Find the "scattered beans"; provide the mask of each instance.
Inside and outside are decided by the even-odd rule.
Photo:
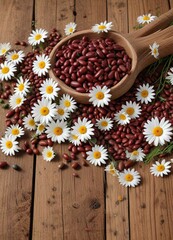
[[[14,165],[13,163],[12,168],[17,171],[21,171],[21,167],[19,165],[15,164]]]
[[[0,161],[0,169],[3,169],[8,167],[9,166],[7,162],[6,161],[2,161],[1,163]]]

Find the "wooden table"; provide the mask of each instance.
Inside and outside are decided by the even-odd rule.
[[[24,239],[43,240],[63,239],[72,240],[114,240],[171,240],[173,237],[172,217],[173,213],[173,177],[171,176],[164,178],[154,178],[149,172],[149,166],[140,163],[137,168],[143,179],[142,183],[138,188],[128,189],[120,186],[117,179],[104,172],[102,168],[92,166],[88,167],[84,167],[79,171],[80,178],[74,178],[72,175],[72,168],[62,171],[58,170],[59,161],[48,163],[43,160],[41,156],[37,157],[23,154],[19,157],[6,157],[1,153],[1,161],[6,160],[11,164],[16,163],[21,166],[22,172],[17,172],[10,168],[7,170],[0,170],[0,240],[20,240]],[[78,30],[87,29],[96,23],[106,20],[113,22],[114,29],[121,32],[132,32],[135,25],[137,16],[147,13],[160,14],[165,12],[173,6],[173,0],[82,0],[0,0],[0,42],[10,42],[13,46],[16,40],[27,40],[31,30],[32,23],[38,28],[43,28],[49,31],[55,27],[64,35],[64,26],[71,21],[76,21]],[[5,129],[5,110],[1,110],[1,119],[0,134],[2,135]],[[57,146],[58,153],[67,152],[67,145]]]

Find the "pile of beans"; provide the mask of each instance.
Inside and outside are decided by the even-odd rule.
[[[69,40],[67,44],[58,49],[56,53],[56,62],[54,68],[55,75],[69,86],[70,86],[77,91],[82,93],[86,93],[94,87],[99,86],[106,86],[110,88],[115,85],[127,74],[128,74],[131,68],[131,60],[125,51],[123,47],[117,44],[113,40],[109,38],[90,39],[85,36],[81,39]]]

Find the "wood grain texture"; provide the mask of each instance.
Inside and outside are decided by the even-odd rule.
[[[1,161],[6,161],[10,164],[17,164],[23,169],[19,173],[10,167],[5,170],[0,170],[0,210],[1,214],[0,221],[0,239],[6,240],[27,239],[29,235],[30,223],[30,217],[32,190],[33,162],[33,156],[30,156],[22,154],[17,154],[16,157],[7,157],[0,152],[0,157]],[[1,0],[0,15],[0,30],[1,28],[0,42],[10,42],[13,48],[15,40],[24,40],[26,41],[31,29],[33,1],[22,1]],[[1,114],[0,137],[4,134],[5,128],[5,117],[6,111],[1,109]]]

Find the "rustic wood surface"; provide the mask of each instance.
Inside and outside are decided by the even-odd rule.
[[[87,167],[82,166],[81,170],[74,170],[69,166],[67,170],[62,171],[58,170],[58,165],[62,160],[61,153],[68,152],[67,145],[56,146],[56,150],[59,154],[55,161],[50,163],[43,161],[42,157],[34,157],[27,155],[18,155],[15,157],[6,157],[0,152],[1,160],[6,160],[11,164],[16,163],[21,166],[22,171],[17,172],[11,168],[4,170],[0,170],[0,239],[5,240],[21,240],[25,239],[44,240],[105,240],[139,240],[171,240],[173,235],[172,221],[173,209],[172,199],[173,197],[173,177],[171,176],[164,178],[154,178],[149,172],[149,165],[139,164],[136,168],[142,176],[142,183],[139,187],[132,189],[128,189],[119,185],[117,179],[105,173],[103,168],[91,166]],[[114,30],[125,33],[134,31],[132,27],[136,25],[136,17],[145,13],[161,14],[173,7],[173,0],[106,0],[34,0],[0,0],[0,42],[10,42],[13,46],[16,40],[26,40],[31,30],[33,20],[36,28],[43,28],[49,31],[55,26],[64,37],[64,26],[71,21],[75,21],[78,25],[78,30],[87,29],[96,23],[106,20],[113,22]],[[1,119],[0,134],[2,135],[5,129],[5,111],[1,109]],[[75,179],[72,175],[73,172],[77,172],[80,177]],[[81,157],[78,161],[82,161]]]

